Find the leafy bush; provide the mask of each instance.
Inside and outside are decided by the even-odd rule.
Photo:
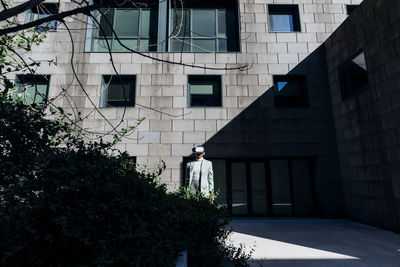
[[[44,118],[44,111],[38,107],[25,105],[19,101],[14,101],[4,94],[0,94],[0,265],[13,266],[68,265],[99,266],[173,266],[180,251],[188,249],[191,266],[217,266],[227,260],[233,261],[236,265],[244,265],[248,257],[241,250],[224,244],[229,232],[226,228],[228,221],[226,213],[201,196],[190,196],[183,190],[173,193],[167,193],[165,185],[158,183],[156,174],[137,170],[126,153],[112,151],[112,144],[100,142],[84,142],[80,133],[69,124],[58,120],[49,120]]]

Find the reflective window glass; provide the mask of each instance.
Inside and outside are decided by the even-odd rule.
[[[222,96],[221,81],[221,77],[217,75],[190,75],[188,78],[188,84],[189,106],[191,107],[222,106]]]
[[[306,88],[306,77],[303,75],[273,75],[274,85],[274,107],[308,107],[308,96]]]
[[[273,213],[276,215],[292,215],[292,204],[291,191],[289,171],[289,165],[288,160],[271,160],[270,163],[271,176],[272,204]]]
[[[111,48],[113,52],[130,52],[133,50],[142,52],[151,51],[157,51],[157,38],[158,13],[157,9],[131,8],[115,8],[110,7],[101,9],[100,22],[100,27],[93,30],[92,51],[97,52],[107,52],[108,50],[107,46],[104,41],[106,37],[112,45]],[[115,32],[111,31],[114,27]],[[109,23],[113,26],[112,28]]]
[[[232,192],[232,211],[233,215],[244,215],[248,214],[247,192],[246,177],[246,164],[243,162],[231,162],[231,170]]]
[[[28,74],[30,75],[16,75],[16,85],[18,86],[18,90],[22,95],[22,99],[24,103],[29,105],[34,103],[37,104],[44,104],[47,100],[48,91],[50,76],[48,75],[34,75]]]
[[[59,9],[59,5],[56,3],[42,3],[38,5],[27,11],[27,14],[25,18],[25,22],[30,22],[50,16],[58,13]],[[35,28],[39,31],[56,31],[57,27],[58,21],[52,21],[51,22],[43,23]]]
[[[135,94],[136,80],[136,76],[132,75],[120,75],[119,77],[115,75],[103,75],[103,85],[101,99],[101,107],[122,106],[135,106]]]
[[[338,69],[341,89],[342,95],[342,99],[345,99],[365,90],[369,87],[368,75],[366,62],[364,52],[361,52],[349,60],[345,61]]]
[[[116,32],[116,34],[120,37],[133,37],[138,36],[139,30],[139,10],[131,9],[116,9],[115,12],[115,17],[114,28]]]
[[[184,9],[183,15],[180,7],[176,8],[171,8],[171,13],[172,21],[170,25],[172,37],[169,42],[169,51],[214,52],[220,52],[239,51],[239,43],[238,16],[235,4],[227,2],[218,6],[214,8],[209,4],[205,5],[200,8],[196,5],[192,7],[188,2]],[[176,43],[176,37],[184,37],[185,45]],[[226,7],[220,6],[226,4]]]
[[[192,33],[194,37],[214,37],[216,34],[216,19],[215,10],[199,10],[193,9],[192,12],[192,24],[193,22],[192,29]],[[214,49],[215,51],[215,46]]]
[[[186,36],[190,36],[190,10],[185,9],[183,10],[179,9],[177,10],[173,10],[172,13],[172,35],[181,37]]]
[[[109,37],[113,36],[112,25],[113,25],[114,17],[114,10],[112,9],[101,9],[101,11],[104,15],[100,17],[100,26],[99,30],[98,35],[104,37]]]
[[[212,40],[196,39],[192,39],[192,51],[195,52],[209,52],[216,51],[216,40]]]
[[[300,22],[299,10],[298,5],[278,4],[268,4],[269,22],[269,30],[272,32],[294,32],[301,31]]]
[[[272,31],[283,32],[292,32],[293,30],[293,16],[290,14],[285,14],[281,15],[279,14],[275,14],[270,16],[270,20],[271,26]]]
[[[170,50],[174,52],[182,51],[183,52],[189,52],[191,49],[190,39],[171,39],[170,44]]]

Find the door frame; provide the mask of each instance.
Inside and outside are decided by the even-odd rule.
[[[232,180],[230,179],[231,175],[231,163],[236,162],[244,162],[246,167],[246,185],[247,207],[247,215],[240,215],[240,217],[302,217],[317,216],[317,210],[315,184],[314,172],[313,169],[314,165],[313,163],[314,157],[268,157],[246,158],[233,158],[211,157],[207,160],[225,160],[226,176],[226,192],[227,208],[231,216],[233,216],[232,209]],[[270,160],[288,160],[289,172],[289,180],[291,192],[290,191],[292,205],[291,210],[291,215],[277,215],[273,213],[272,204],[272,195],[271,172]],[[312,204],[312,215],[296,215],[295,206],[296,205],[293,193],[292,160],[307,160],[311,187],[310,189]],[[267,208],[267,215],[254,215],[252,209],[251,170],[250,164],[254,162],[264,163],[265,171],[266,194]],[[183,157],[183,180],[185,176],[185,169],[186,163],[192,159],[188,157]],[[183,181],[183,186],[185,182]]]

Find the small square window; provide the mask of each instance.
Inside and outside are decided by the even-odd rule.
[[[362,91],[366,90],[369,86],[367,69],[365,57],[364,52],[360,52],[355,56],[352,59],[348,60],[341,65],[338,70],[342,96],[342,99],[346,99]]]
[[[308,107],[308,99],[306,87],[306,80],[304,75],[279,75],[273,76],[274,84],[274,107],[281,107],[285,108],[292,107]]]
[[[136,75],[103,75],[103,83],[101,95],[101,107],[121,107],[128,106],[132,107],[135,106],[136,82]]]
[[[222,107],[222,96],[221,81],[221,77],[217,75],[190,75],[188,78],[188,85],[189,107]]]
[[[348,15],[349,15],[359,6],[357,5],[346,5],[347,16]]]
[[[48,75],[34,75],[28,74],[30,75],[17,75],[15,81],[18,88],[19,93],[21,93],[22,97],[24,103],[28,105],[35,103],[36,104],[41,105],[46,103],[48,97],[48,93],[50,76]]]
[[[50,16],[56,14],[58,14],[59,9],[59,5],[56,3],[42,3],[30,9],[27,13],[25,22],[30,22]],[[38,26],[35,28],[39,31],[56,31],[57,27],[57,21],[52,21],[45,23]]]
[[[270,32],[297,32],[301,31],[300,23],[299,10],[298,5],[289,5],[273,4],[268,5],[269,21],[269,28]]]

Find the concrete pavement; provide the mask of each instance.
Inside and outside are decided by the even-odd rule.
[[[400,235],[373,227],[348,220],[342,219],[296,218],[234,218],[231,224],[234,231],[232,240],[235,244],[242,243],[246,245],[247,249],[254,248],[251,264],[253,266],[302,266],[349,266],[354,267],[363,266],[384,267],[389,266],[400,267]]]

